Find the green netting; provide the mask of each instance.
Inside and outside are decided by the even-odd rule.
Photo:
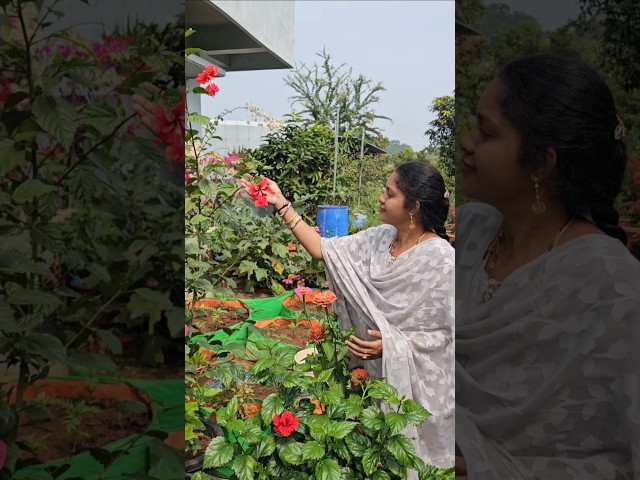
[[[249,360],[255,360],[266,357],[266,353],[264,349],[259,348],[260,344],[269,345],[276,349],[291,349],[294,353],[300,350],[300,348],[268,337],[263,334],[260,329],[256,327],[251,323],[238,324],[231,334],[229,334],[221,330],[214,332],[196,335],[191,339],[204,346],[220,342],[220,346],[211,346],[212,350],[219,354],[224,353],[231,353],[237,357]]]
[[[35,480],[52,478],[47,470],[67,463],[70,467],[55,479],[64,480],[75,478],[91,479],[100,478],[105,480],[112,479],[134,478],[147,472],[152,465],[157,462],[158,456],[167,455],[168,450],[174,450],[151,436],[145,435],[124,455],[115,460],[104,474],[104,466],[88,453],[81,453],[69,459],[57,460],[24,468],[14,474],[14,480]],[[102,378],[96,379],[101,383],[127,383],[145,393],[150,399],[153,405],[153,418],[146,431],[159,431],[169,432],[182,431],[184,427],[184,379],[156,380]],[[132,436],[106,445],[103,449],[113,451],[126,448],[136,436]],[[159,472],[157,468],[152,478],[163,479],[175,478],[175,472]],[[59,380],[64,378],[51,377],[52,380]],[[95,379],[86,379],[92,383]]]
[[[260,299],[251,299],[237,298],[237,300],[245,304],[249,307],[250,313],[248,320],[251,321],[267,320],[277,318],[294,318],[295,313],[283,306],[283,301],[292,295],[291,291],[287,294],[279,296]]]

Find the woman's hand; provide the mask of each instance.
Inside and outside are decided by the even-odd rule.
[[[272,180],[264,177],[267,181],[267,187],[274,193],[267,193],[265,198],[269,205],[273,205],[276,209],[281,207],[286,204],[286,200],[277,184]],[[251,195],[252,178],[249,178],[249,180],[245,179],[241,179],[242,184],[244,189],[247,194]]]
[[[132,97],[133,107],[134,111],[138,114],[142,122],[149,130],[154,131],[155,128],[154,123],[154,116],[157,105],[139,95],[135,94]],[[155,85],[149,82],[145,82],[141,85],[153,98],[161,93],[161,89]]]
[[[382,351],[383,347],[382,340],[382,335],[380,331],[368,330],[368,334],[372,337],[376,338],[378,340],[370,341],[365,341],[351,334],[351,341],[348,340],[345,342],[350,352],[356,357],[363,360],[369,360],[378,358],[382,356]]]

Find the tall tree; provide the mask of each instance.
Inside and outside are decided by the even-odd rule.
[[[440,167],[446,175],[453,176],[455,172],[455,122],[454,118],[455,110],[455,105],[454,96],[448,95],[434,98],[429,110],[436,114],[436,118],[429,123],[429,129],[424,133],[429,137],[430,145],[438,148],[439,162]]]
[[[380,82],[376,83],[360,74],[354,75],[352,68],[347,68],[346,64],[335,65],[332,61],[330,54],[324,50],[316,55],[321,59],[312,66],[300,63],[293,72],[286,77],[285,83],[294,90],[295,94],[289,98],[292,106],[297,105],[303,109],[299,112],[310,120],[321,124],[330,125],[334,128],[337,107],[340,106],[340,131],[359,130],[365,126],[365,134],[368,139],[374,139],[381,136],[381,130],[372,124],[378,119],[391,121],[390,118],[376,113],[376,107],[380,99],[379,94],[386,90]]]

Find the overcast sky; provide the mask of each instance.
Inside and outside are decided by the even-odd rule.
[[[383,84],[387,91],[382,93],[377,112],[391,118],[394,122],[382,121],[377,122],[388,138],[406,143],[418,151],[429,143],[424,133],[434,115],[427,110],[434,97],[452,94],[455,86],[454,1],[319,1],[299,0],[295,6],[295,61],[312,64],[317,60],[315,54],[325,47],[337,64],[345,63],[353,69],[354,74],[360,73]],[[203,114],[213,116],[225,110],[249,103],[280,118],[291,110],[288,98],[293,92],[283,82],[289,70],[271,70],[271,71],[229,72],[217,81],[220,91],[213,100],[203,97]],[[229,120],[248,120],[249,116],[242,110],[225,117]]]

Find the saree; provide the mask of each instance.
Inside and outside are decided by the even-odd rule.
[[[456,443],[467,464],[467,480],[578,479],[640,479],[640,387],[638,371],[640,364],[640,264],[620,241],[604,235],[590,234],[568,241],[519,268],[506,278],[490,300],[483,302],[481,290],[488,277],[481,259],[502,223],[502,215],[489,205],[469,204],[458,208],[456,256]]]
[[[403,395],[425,407],[432,415],[420,426],[408,426],[403,433],[410,437],[415,437],[414,444],[418,456],[427,463],[440,467],[451,467],[454,461],[454,280],[454,249],[442,238],[429,239],[404,252],[390,265],[388,248],[396,233],[396,228],[389,225],[380,225],[346,237],[323,238],[321,244],[329,285],[338,298],[335,304],[341,329],[355,328],[355,335],[369,341],[368,328],[382,332],[383,351],[382,358],[364,361],[352,358],[352,366],[359,364],[367,369],[371,378],[383,377]]]

